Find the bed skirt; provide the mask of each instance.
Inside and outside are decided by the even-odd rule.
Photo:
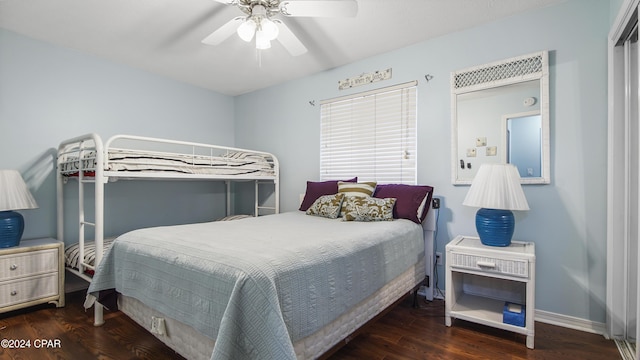
[[[424,258],[422,260],[357,305],[349,312],[342,315],[326,326],[315,333],[294,343],[295,354],[298,359],[316,359],[330,350],[337,344],[395,302],[422,282],[425,277],[425,265]],[[152,317],[162,317],[165,321],[166,335],[153,334],[168,346],[187,359],[210,359],[215,341],[203,335],[191,327],[168,317],[148,307],[141,302],[133,298],[120,295],[118,301],[118,306],[121,311],[150,332]]]

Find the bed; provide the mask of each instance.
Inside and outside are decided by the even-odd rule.
[[[67,263],[67,269],[81,278],[90,282],[97,263],[101,260],[106,246],[104,236],[104,209],[105,205],[104,188],[110,183],[123,180],[225,181],[227,190],[226,213],[231,214],[231,185],[232,181],[255,182],[255,193],[254,216],[279,212],[279,163],[274,155],[266,152],[223,146],[183,141],[128,135],[115,135],[105,141],[97,134],[91,133],[61,141],[57,153],[57,236],[62,242],[65,238],[64,222],[65,210],[64,192],[71,186],[78,193],[77,218],[77,243],[74,249],[67,248],[66,259],[76,259]],[[101,307],[95,306],[95,324],[103,323]],[[86,239],[85,234],[88,227],[93,228],[94,239]],[[93,218],[89,219],[84,212],[93,205]],[[261,192],[267,191],[272,196],[260,196]]]
[[[381,311],[423,282],[425,275],[424,227],[407,220],[369,223],[351,222],[308,215],[297,211],[227,222],[219,222],[141,229],[120,236],[98,268],[88,292],[97,296],[99,290],[118,289],[120,309],[188,359],[237,359],[271,358],[282,359],[314,359],[325,353]],[[157,319],[163,319],[164,329],[158,328]],[[86,305],[90,307],[94,302],[91,295]],[[105,297],[104,304],[114,303]]]

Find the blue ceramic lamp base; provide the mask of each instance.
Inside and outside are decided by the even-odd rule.
[[[514,216],[511,210],[505,210],[481,208],[476,212],[476,228],[482,244],[490,246],[494,246],[505,247],[510,245],[514,230],[514,225],[515,223]]]
[[[24,218],[20,213],[13,211],[0,211],[0,248],[5,248],[18,246],[24,230]]]

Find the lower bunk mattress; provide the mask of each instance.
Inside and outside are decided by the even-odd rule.
[[[194,329],[214,342],[211,359],[241,359],[264,358],[293,359],[297,357],[294,345],[321,330],[418,264],[424,279],[424,247],[422,226],[407,220],[372,222],[351,222],[306,215],[300,211],[227,222],[216,222],[144,229],[133,231],[119,237],[98,267],[90,287],[86,307],[91,306],[93,298],[102,290],[112,289]]]

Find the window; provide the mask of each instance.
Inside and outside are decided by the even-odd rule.
[[[360,181],[375,181],[383,183],[416,184],[417,180],[416,161],[416,81],[363,93],[322,101],[321,106],[320,173],[321,180],[347,179],[357,175]]]

